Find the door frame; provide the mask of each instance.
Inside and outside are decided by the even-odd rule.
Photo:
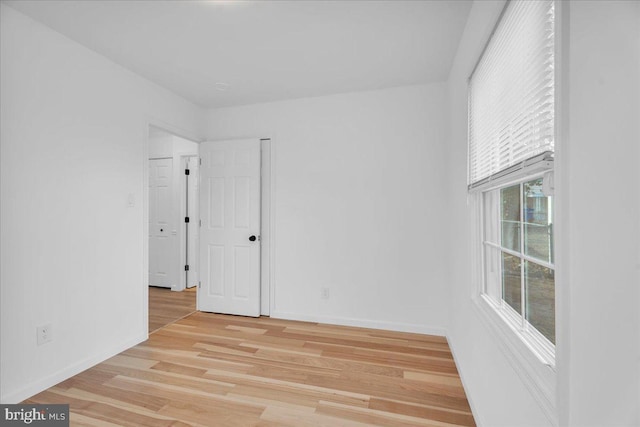
[[[275,227],[274,203],[275,193],[274,165],[275,161],[274,150],[275,146],[273,138],[268,137],[260,138],[261,154],[261,187],[260,191],[261,197],[261,267],[260,275],[261,287],[261,295],[260,314],[264,316],[270,316],[271,312],[275,311],[275,267],[274,233]]]
[[[148,240],[149,230],[149,150],[150,146],[149,135],[150,127],[154,127],[177,136],[199,143],[203,141],[201,137],[188,130],[153,117],[147,117],[144,121],[141,127],[142,155],[142,196],[140,201],[142,208],[142,259],[141,285],[142,287],[142,319],[144,336],[148,338],[149,332],[148,328],[149,312],[149,276],[148,272],[149,268],[149,242]]]
[[[260,266],[260,316],[268,316],[275,311],[275,243],[274,233],[275,227],[275,215],[274,211],[275,203],[275,146],[274,139],[270,137],[260,137],[260,160],[261,185],[260,190],[260,221],[261,225],[260,236],[261,253]],[[231,141],[250,138],[228,138],[223,139],[212,139],[201,142]],[[198,271],[200,274],[200,265]]]
[[[267,260],[268,273],[261,267],[261,315],[267,316],[276,311],[275,300],[275,220],[276,216],[275,203],[275,194],[276,146],[275,139],[269,136],[259,137],[261,144],[261,163],[266,160],[267,164],[262,163],[261,204],[262,212],[268,212],[268,235],[266,239],[261,240],[262,261]],[[149,178],[149,128],[153,126],[172,134],[195,142],[199,144],[207,140],[188,130],[155,118],[147,118],[141,128],[142,154],[142,236],[142,278],[141,282],[142,290],[142,317],[144,336],[148,338],[148,327],[149,307],[148,302],[149,288],[148,284],[149,254],[149,244],[148,240],[149,228],[149,196],[148,192]],[[261,226],[265,226],[264,215],[261,215]],[[267,300],[263,299],[263,294],[269,295]]]
[[[180,242],[179,250],[180,256],[180,265],[186,265],[188,261],[186,258],[186,248],[187,236],[185,223],[181,221],[181,226],[178,230],[178,238]],[[180,213],[179,218],[184,218],[186,199],[186,176],[183,171],[180,173],[179,194]],[[186,159],[191,158],[199,159],[199,153],[197,154],[178,152],[177,154],[179,161],[181,171],[184,170],[184,163]],[[200,215],[199,203],[196,212],[189,214],[190,220],[189,225],[193,227],[198,227],[198,222],[195,220],[200,218]],[[182,291],[187,289],[186,277],[183,271],[180,271],[179,277],[178,288],[175,290]],[[197,263],[199,264],[199,250],[196,245],[196,254],[195,258]],[[198,273],[197,282],[199,279],[199,268],[196,270]],[[192,217],[195,221],[190,221]],[[199,197],[196,194],[196,199]]]

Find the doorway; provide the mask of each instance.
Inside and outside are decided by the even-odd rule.
[[[148,284],[148,328],[152,331],[177,320],[195,311],[196,291],[194,287],[198,281],[198,271],[197,252],[198,232],[189,219],[199,218],[197,198],[198,188],[198,173],[197,162],[199,150],[198,143],[181,137],[157,127],[149,125],[148,142]]]
[[[171,286],[166,288],[150,288],[148,279],[144,281],[145,294],[143,311],[148,319],[154,310],[149,304],[156,304],[151,299],[152,293],[157,296],[159,290],[164,295],[175,295],[186,290],[196,298],[199,293],[201,270],[198,265],[200,255],[198,250],[200,234],[200,214],[199,197],[192,197],[187,189],[191,186],[197,186],[192,192],[199,193],[201,189],[199,171],[194,171],[202,161],[200,153],[201,143],[194,142],[194,138],[180,129],[164,123],[160,124],[151,123],[147,125],[148,135],[148,146],[144,157],[146,166],[145,174],[149,180],[149,162],[154,159],[171,158],[174,177],[178,187],[186,190],[183,198],[178,206],[177,222],[169,226],[178,224],[178,228],[169,228],[169,235],[174,239],[180,232],[185,234],[185,247],[179,250],[178,262],[170,262],[179,281],[170,281]],[[273,201],[273,172],[272,161],[275,146],[271,138],[260,138],[261,187],[260,192],[260,244],[261,248],[260,271],[260,316],[269,316],[274,309],[273,267],[274,241],[271,232],[274,228],[275,216],[272,211]],[[192,144],[191,148],[182,147],[176,153],[166,154],[174,139]],[[144,233],[145,239],[144,250],[146,262],[150,262],[149,236],[152,230],[150,226]],[[151,198],[146,195],[144,212],[145,222],[149,227],[151,218],[149,202]],[[183,175],[189,164],[189,181]],[[184,223],[185,217],[189,217],[189,227]],[[189,266],[188,274],[185,274],[185,265]]]

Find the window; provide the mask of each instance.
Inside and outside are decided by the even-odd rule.
[[[547,364],[554,364],[555,344],[555,288],[553,166],[555,139],[554,1],[550,0],[512,0],[507,3],[488,43],[469,79],[468,105],[469,109],[469,124],[468,189],[477,202],[480,231],[477,245],[482,277],[481,291],[482,298],[534,353]]]
[[[483,291],[505,318],[537,345],[538,350],[552,356],[555,343],[555,299],[553,221],[553,197],[545,192],[544,178],[541,176],[481,193],[484,217],[482,245],[483,249],[484,269]]]

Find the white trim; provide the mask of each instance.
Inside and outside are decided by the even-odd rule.
[[[148,119],[144,124],[144,136],[142,140],[142,200],[140,201],[142,206],[142,240],[143,244],[141,285],[143,289],[142,296],[142,314],[143,336],[148,339],[149,325],[149,307],[148,303],[149,299],[149,148],[150,144],[149,132],[151,123]]]
[[[272,280],[271,276],[272,262],[271,258],[272,254],[272,241],[273,237],[272,228],[272,201],[273,189],[272,184],[273,170],[271,161],[272,157],[272,148],[273,142],[271,138],[260,138],[261,152],[261,229],[260,233],[261,239],[261,284],[261,304],[260,315],[269,316],[271,311],[271,286]],[[265,262],[266,260],[267,268],[264,268]]]
[[[522,340],[523,342],[538,359],[543,364],[551,368],[555,373],[555,368],[554,345],[551,343],[525,319],[504,300],[497,301],[488,294],[483,294],[479,297],[485,302],[487,306],[494,310],[499,317],[508,325],[518,338]]]
[[[269,230],[270,234],[268,243],[270,264],[269,269],[269,297],[270,315],[273,316],[277,309],[275,299],[275,295],[277,283],[276,278],[276,191],[276,153],[277,145],[274,138],[270,138],[270,192],[269,211],[270,221]]]
[[[526,208],[523,182],[519,182],[519,187],[519,220],[519,240],[520,246],[519,248],[520,252],[519,256],[520,260],[520,293],[521,299],[520,303],[521,311],[521,326],[524,330],[525,325],[526,309],[526,279],[527,279],[525,267],[526,263],[521,260],[525,253],[525,239],[524,212]],[[526,338],[522,335],[519,336],[526,342],[527,342]],[[555,324],[555,318],[554,320],[554,326]]]
[[[473,307],[488,330],[495,339],[497,345],[537,402],[553,426],[558,426],[556,404],[556,372],[552,367],[542,362],[537,354],[519,337],[514,328],[505,321],[484,297],[474,298]]]
[[[95,356],[84,359],[53,374],[28,384],[20,389],[0,397],[0,401],[4,404],[9,404],[18,403],[37,394],[102,362],[148,339],[146,333],[143,335],[114,347]]]
[[[478,410],[476,405],[474,395],[470,394],[470,389],[467,385],[466,378],[461,364],[456,356],[457,352],[452,335],[447,333],[446,337],[455,365],[458,370],[458,374],[463,386],[466,396],[468,402],[475,422],[477,426],[481,426],[486,425],[481,418],[482,412]]]
[[[392,322],[364,319],[316,315],[311,315],[300,313],[288,312],[284,312],[272,310],[271,317],[278,319],[320,323],[343,326],[361,327],[365,328],[374,329],[422,334],[446,337],[448,331],[443,327],[431,327],[419,324],[396,322]]]
[[[186,176],[184,173],[186,159],[192,158],[199,159],[199,153],[187,152],[175,152],[179,162],[180,173],[178,174],[180,181],[178,184],[178,203],[180,211],[178,218],[179,227],[177,227],[177,235],[179,250],[179,267],[189,264],[186,255],[186,223],[183,221],[186,216]],[[175,291],[182,291],[187,289],[187,285],[186,276],[184,270],[180,267],[178,275],[179,278],[177,287],[171,289]],[[196,283],[199,279],[199,245],[196,245],[196,261],[198,276]],[[195,213],[191,212],[189,215],[190,218],[199,218],[199,207],[196,201],[197,209]],[[194,221],[189,223],[191,226],[198,227],[197,222]]]

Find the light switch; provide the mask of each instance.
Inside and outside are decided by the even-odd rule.
[[[133,193],[129,193],[127,199],[127,207],[135,207],[135,197]]]

